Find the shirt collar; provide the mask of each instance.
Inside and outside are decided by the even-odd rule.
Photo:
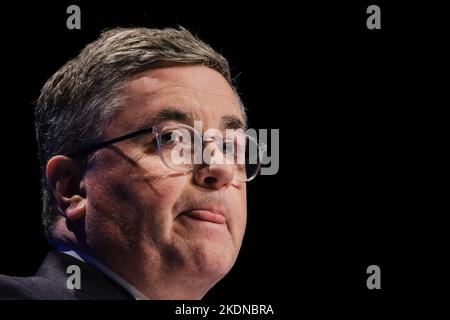
[[[149,298],[147,297],[139,290],[122,277],[116,273],[99,261],[91,256],[83,252],[77,251],[71,248],[64,246],[58,246],[57,249],[60,252],[64,253],[73,257],[94,267],[107,276],[122,287],[137,300],[149,300]]]

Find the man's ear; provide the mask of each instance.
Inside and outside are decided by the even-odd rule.
[[[86,195],[82,179],[81,165],[78,162],[68,157],[62,155],[58,155],[51,158],[47,163],[46,172],[47,181],[52,190],[59,211],[68,219],[72,221],[78,220],[84,217],[86,213]]]

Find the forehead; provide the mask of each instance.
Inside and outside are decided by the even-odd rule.
[[[152,117],[165,108],[178,109],[191,114],[195,120],[202,120],[207,127],[219,127],[220,120],[225,116],[234,116],[244,121],[239,100],[232,88],[220,73],[210,68],[202,66],[175,66],[153,69],[137,74],[130,79],[125,87],[126,105],[116,117],[114,123],[114,130],[123,130],[127,128],[136,128],[150,121]]]

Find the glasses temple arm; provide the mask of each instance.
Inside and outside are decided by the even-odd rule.
[[[151,128],[145,128],[125,135],[108,140],[102,142],[89,145],[67,155],[68,157],[73,158],[83,156],[100,149],[112,144],[126,140],[142,134],[153,133],[155,129]]]

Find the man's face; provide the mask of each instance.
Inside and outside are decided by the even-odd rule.
[[[178,173],[166,167],[159,157],[154,136],[149,134],[124,141],[98,151],[84,179],[87,200],[86,229],[87,244],[94,254],[122,276],[139,279],[145,278],[149,270],[159,273],[161,278],[190,279],[201,278],[215,282],[224,276],[232,266],[240,249],[246,223],[246,184],[235,180],[231,165],[199,166],[189,173]],[[216,128],[224,132],[230,125],[234,128],[239,122],[245,123],[238,99],[226,80],[217,71],[201,66],[175,66],[146,71],[132,77],[126,88],[127,104],[105,129],[103,139],[108,139],[123,135],[141,128],[176,123],[183,123],[193,126],[193,120],[202,122],[203,129]]]

